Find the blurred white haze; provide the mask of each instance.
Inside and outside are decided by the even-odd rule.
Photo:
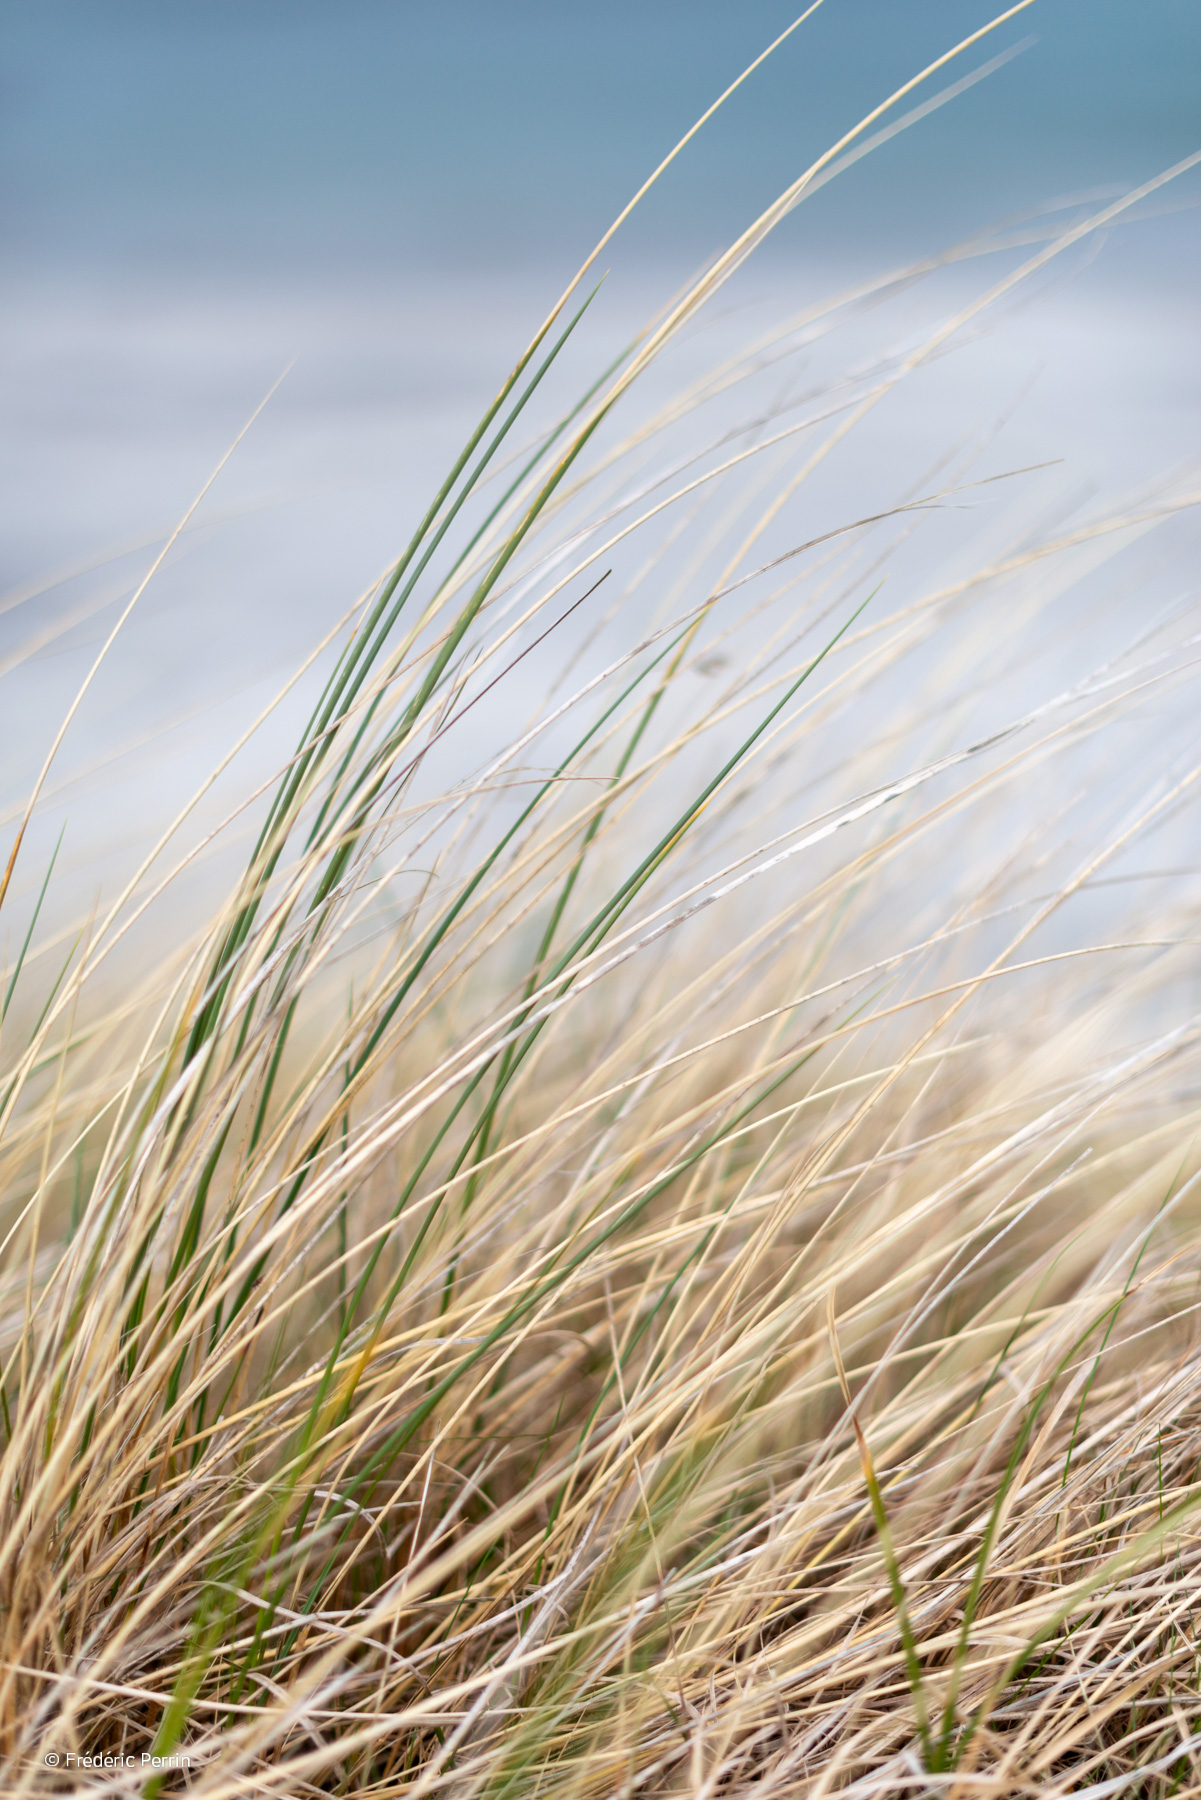
[[[141,601],[64,741],[17,885],[26,914],[64,821],[60,889],[82,907],[115,891],[141,846],[402,546],[462,441],[565,283],[634,190],[687,127],[794,15],[776,0],[6,0],[3,16],[4,275],[0,299],[5,417],[0,719],[6,843],[65,709],[117,613],[233,438],[286,366],[289,371]],[[1082,218],[1201,148],[1201,9],[1194,0],[1038,0],[902,104],[911,108],[996,60],[992,71],[846,171],[797,209],[627,403],[611,438],[688,380],[825,299],[1000,227],[1025,241],[878,294],[714,403],[695,447],[748,418],[813,414],[880,378],[944,320],[1032,253],[1033,230]],[[880,569],[893,609],[1037,530],[1071,530],[1107,510],[1145,511],[1201,485],[1198,463],[1198,169],[1061,255],[888,394],[788,502],[754,549],[753,563],[922,492],[1051,464],[971,491],[922,518]],[[577,393],[700,266],[866,111],[994,13],[976,0],[827,0],[691,144],[604,254],[607,277],[539,417]],[[1154,533],[1130,531],[1059,580],[1036,656],[1025,649],[1030,622],[983,604],[963,652],[996,667],[980,719],[947,721],[947,745],[1043,699],[1162,617],[1192,632],[1198,514],[1187,511]],[[568,649],[601,655],[596,627],[645,559],[646,547],[614,555],[611,584],[526,666],[531,710]],[[309,690],[302,686],[201,810],[208,824],[287,756]],[[511,721],[482,704],[454,751],[470,767]],[[1154,855],[1167,866],[1201,862],[1185,825],[1169,821]],[[1079,765],[1096,805],[1122,771]],[[860,573],[898,537],[856,540]],[[1190,690],[1156,692],[1168,731]],[[666,463],[689,454],[688,423],[669,439]],[[681,567],[679,544],[664,548],[663,572]]]

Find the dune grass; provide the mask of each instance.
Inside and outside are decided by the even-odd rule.
[[[1164,868],[1188,841],[1200,768],[1186,727],[1197,644],[1188,602],[1152,614],[1107,574],[1194,500],[1187,481],[1071,517],[1006,514],[1025,489],[971,434],[933,471],[900,471],[893,500],[793,531],[807,482],[885,400],[1008,293],[1139,198],[1011,223],[940,260],[998,259],[1005,270],[911,345],[813,390],[790,370],[838,320],[931,271],[903,270],[807,310],[621,427],[618,406],[776,223],[881,128],[884,106],[803,177],[572,402],[553,384],[588,327],[589,264],[518,363],[398,559],[314,663],[324,682],[293,758],[249,809],[257,836],[243,873],[205,930],[131,982],[112,973],[194,860],[187,809],[113,904],[36,962],[39,874],[3,990],[2,1792],[514,1796],[1131,1793],[1201,1792],[1196,1606],[1201,1587],[1197,940],[1189,877]],[[993,541],[937,559],[943,509],[970,497],[993,510]]]

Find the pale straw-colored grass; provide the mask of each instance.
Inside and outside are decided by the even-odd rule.
[[[396,566],[356,605],[301,746],[269,794],[248,801],[258,843],[212,924],[135,982],[133,951],[202,848],[185,812],[115,900],[47,955],[18,968],[3,1050],[4,1408],[0,1746],[3,1792],[514,1796],[1137,1793],[1201,1791],[1195,1612],[1201,1592],[1197,934],[1188,875],[1171,873],[1196,819],[1196,611],[1184,600],[1151,617],[1129,558],[1195,499],[1187,479],[1086,515],[1022,518],[1023,483],[970,436],[935,472],[899,471],[894,500],[796,530],[795,496],[871,412],[1024,280],[1138,198],[1017,223],[940,259],[1004,267],[907,347],[807,391],[790,370],[841,318],[934,267],[891,274],[786,323],[616,434],[613,409],[774,224],[877,129],[882,107],[711,264],[589,394],[506,463],[557,371],[526,398],[574,303],[556,308]],[[972,497],[992,538],[937,560],[945,508]]]

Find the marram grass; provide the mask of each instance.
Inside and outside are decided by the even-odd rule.
[[[18,931],[4,985],[0,1747],[3,1793],[537,1797],[1136,1794],[1201,1792],[1201,1331],[1198,961],[1192,888],[1170,865],[1196,828],[1195,604],[1152,609],[1129,555],[1195,497],[1178,481],[1105,511],[1004,516],[995,540],[935,562],[947,506],[1012,507],[1023,489],[970,434],[936,471],[899,470],[894,501],[794,530],[810,479],[892,393],[1021,281],[1133,202],[1021,221],[944,259],[1000,258],[1006,270],[909,348],[807,387],[803,354],[846,316],[929,271],[899,271],[792,319],[618,432],[617,405],[771,227],[861,143],[883,109],[798,182],[576,401],[538,411],[588,324],[587,283],[557,308],[496,399],[395,565],[354,609],[296,752],[258,807],[245,871],[204,931],[133,981],[112,974],[196,844],[154,844],[126,892],[47,956]],[[4,897],[24,868],[20,821]]]

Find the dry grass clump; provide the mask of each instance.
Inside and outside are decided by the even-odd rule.
[[[947,495],[1009,496],[977,440],[882,507],[794,532],[793,496],[870,409],[1018,280],[1122,210],[1029,222],[957,252],[1027,258],[918,343],[819,392],[788,381],[808,343],[911,271],[788,323],[617,439],[612,409],[772,225],[850,152],[841,144],[745,234],[577,405],[532,428],[569,316],[560,306],[503,389],[402,557],[356,608],[296,754],[260,806],[247,870],[201,938],[120,995],[109,973],[158,889],[156,849],[5,1043],[1,1732],[4,1792],[517,1796],[1132,1793],[1199,1791],[1196,1608],[1201,1582],[1196,942],[1188,877],[1173,874],[1201,769],[1187,735],[1195,646],[1191,606],[1130,608],[1129,546],[1192,500],[1180,483],[1110,512],[1016,525],[928,578],[909,556]],[[16,964],[12,1021],[39,977]]]

